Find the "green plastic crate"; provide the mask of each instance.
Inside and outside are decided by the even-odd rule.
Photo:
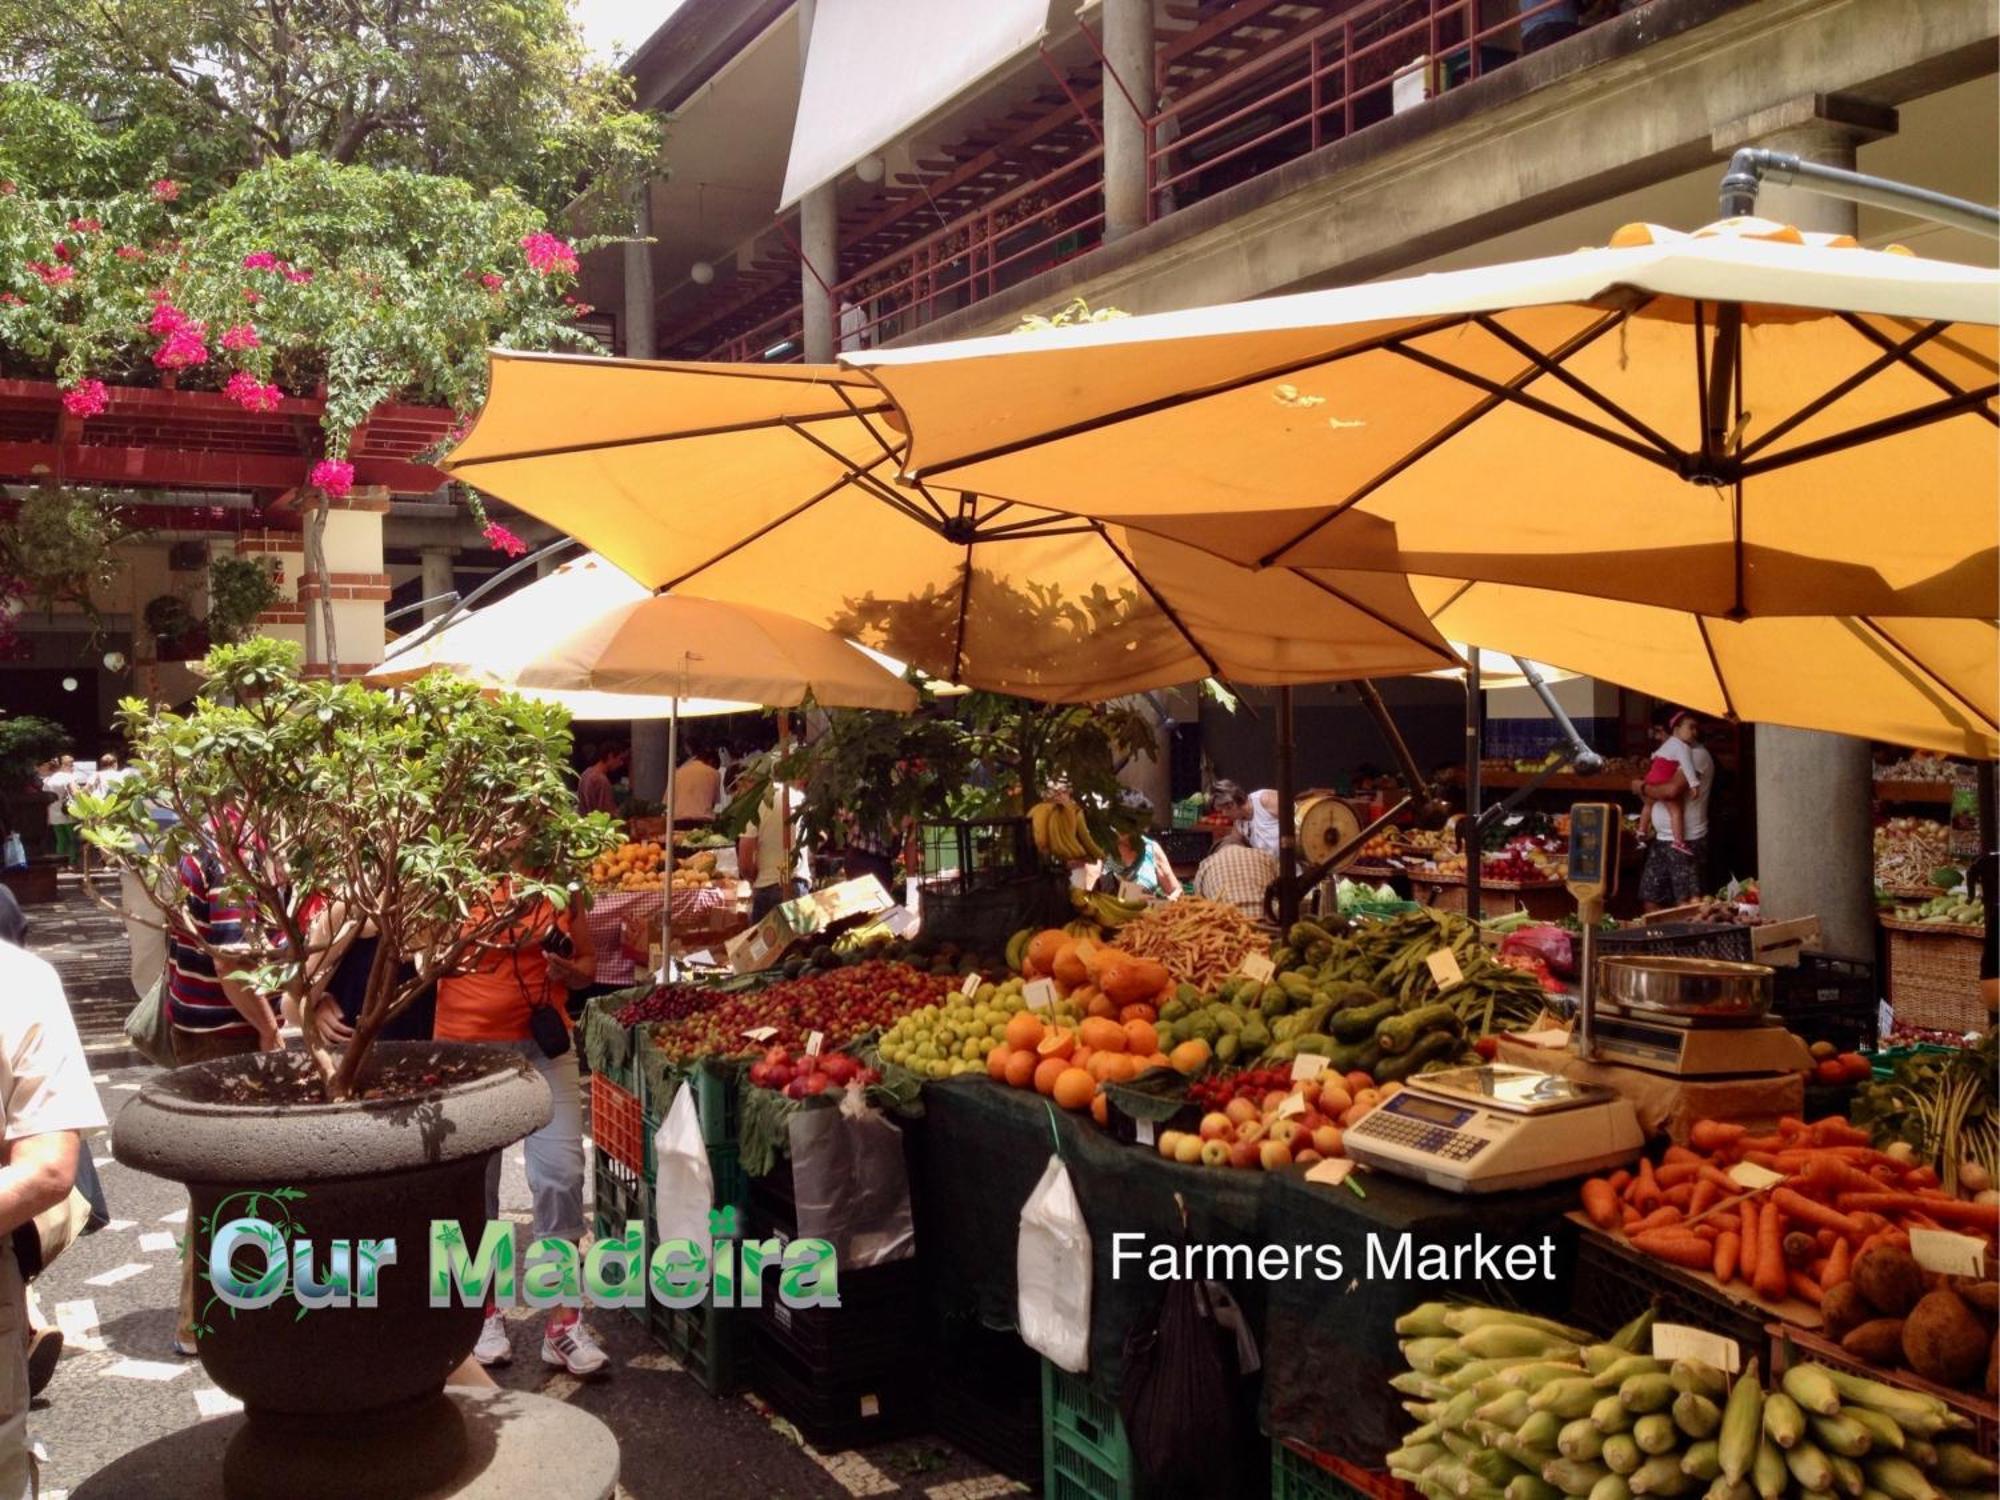
[[[710,1147],[725,1146],[733,1150],[738,1146],[740,1103],[737,1076],[734,1071],[725,1071],[705,1060],[689,1071],[685,1080],[694,1087],[696,1108],[703,1139]],[[664,1092],[664,1097],[653,1097],[658,1091],[648,1087],[642,1096],[642,1106],[654,1122],[654,1129],[664,1119],[678,1092],[678,1086]],[[652,1157],[648,1154],[648,1171],[650,1177]]]
[[[1407,1500],[1413,1493],[1409,1486],[1385,1472],[1361,1470],[1328,1455],[1316,1454],[1300,1445],[1273,1438],[1272,1445],[1271,1500]]]
[[[668,1307],[649,1297],[646,1310],[648,1328],[655,1340],[713,1396],[731,1394],[743,1385],[745,1360],[741,1358],[748,1325],[740,1310],[720,1308],[706,1302],[687,1311]]]
[[[1087,1377],[1070,1374],[1046,1359],[1042,1360],[1042,1386],[1044,1495],[1050,1500],[1136,1500],[1138,1489],[1133,1455],[1115,1404],[1092,1389]]]
[[[654,1238],[650,1184],[638,1181],[622,1164],[600,1152],[594,1154],[592,1230],[595,1238],[601,1240],[623,1233],[626,1222],[636,1219],[646,1226],[643,1241],[645,1255],[649,1258]],[[648,1321],[647,1308],[627,1309],[644,1324]]]

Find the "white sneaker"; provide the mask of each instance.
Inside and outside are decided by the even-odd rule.
[[[559,1326],[551,1326],[545,1332],[541,1355],[544,1364],[561,1367],[574,1376],[588,1376],[601,1371],[609,1362],[609,1358],[581,1319],[577,1318]]]
[[[481,1334],[473,1352],[473,1357],[482,1366],[487,1367],[511,1363],[512,1349],[504,1319],[496,1312],[488,1315],[484,1321]]]

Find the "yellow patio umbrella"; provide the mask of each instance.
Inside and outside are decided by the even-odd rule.
[[[455,476],[575,536],[645,585],[696,598],[782,610],[951,682],[1051,701],[1091,701],[1212,676],[1256,684],[1326,681],[1427,670],[1453,661],[1402,579],[1382,573],[1264,571],[1223,562],[1185,543],[948,488],[896,486],[902,444],[890,411],[867,377],[830,367],[655,363],[495,352],[488,399],[474,427],[443,466]]]
[[[1776,616],[1730,621],[1677,610],[1511,585],[1417,577],[1412,584],[1440,628],[1722,717],[1834,731],[1876,740],[1988,759],[2000,756],[2000,625],[1993,620],[1849,616]]]
[[[1382,569],[1581,592],[1729,618],[1768,614],[1991,617],[2000,587],[2000,458],[1995,411],[2000,272],[1882,251],[1756,219],[1735,219],[1689,234],[1638,224],[1618,231],[1609,247],[1531,261],[1035,333],[843,356],[873,377],[909,430],[908,478],[1159,532],[1244,564]]]

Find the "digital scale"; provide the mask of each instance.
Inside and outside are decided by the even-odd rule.
[[[1450,1191],[1473,1194],[1528,1187],[1580,1176],[1629,1163],[1641,1150],[1644,1136],[1633,1104],[1610,1089],[1512,1065],[1490,1064],[1417,1076],[1343,1134],[1344,1153],[1358,1161]]]

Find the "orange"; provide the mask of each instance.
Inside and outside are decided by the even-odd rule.
[[[1106,1051],[1091,1052],[1088,1059],[1079,1064],[1096,1080],[1103,1081],[1109,1077],[1111,1065],[1120,1054]]]
[[[1141,999],[1148,999],[1173,988],[1173,981],[1165,965],[1153,959],[1133,959],[1133,965],[1142,988]]]
[[[1163,1069],[1171,1066],[1169,1057],[1164,1053],[1156,1051],[1144,1060],[1144,1070]]]
[[[1043,1037],[1037,1047],[1038,1054],[1045,1059],[1068,1059],[1074,1051],[1076,1043],[1076,1033],[1067,1030],[1057,1029],[1049,1032]]]
[[[1206,1067],[1211,1058],[1211,1049],[1205,1041],[1197,1038],[1178,1044],[1169,1055],[1170,1065],[1185,1076],[1196,1074]]]
[[[1119,1012],[1118,1019],[1122,1022],[1142,1021],[1150,1023],[1157,1021],[1157,1012],[1151,1004],[1140,1002],[1124,1005]]]
[[[1044,1025],[1031,1011],[1023,1010],[1016,1013],[1007,1023],[1004,1035],[1006,1045],[1016,1049],[1033,1049],[1039,1044],[1045,1033]]]
[[[1091,1099],[1090,1112],[1094,1120],[1098,1125],[1108,1127],[1108,1097],[1100,1092]]]
[[[1106,944],[1094,945],[1087,957],[1087,962],[1093,973],[1101,974],[1105,970],[1112,967],[1132,963],[1132,956],[1119,948]]]
[[[1009,1057],[1005,1072],[1005,1081],[1015,1088],[1027,1088],[1032,1084],[1039,1058],[1033,1049],[1017,1049]]]
[[[1116,1082],[1128,1082],[1137,1077],[1141,1069],[1140,1059],[1127,1053],[1112,1053],[1112,1063],[1108,1073],[1107,1081]]]
[[[1158,1037],[1156,1029],[1148,1019],[1134,1019],[1126,1020],[1123,1028],[1127,1041],[1128,1051],[1141,1057],[1149,1056],[1158,1050]]]
[[[1052,1094],[1057,1079],[1067,1072],[1074,1071],[1065,1057],[1045,1057],[1037,1064],[1033,1077],[1034,1088],[1040,1093],[1046,1095]],[[1088,1073],[1083,1075],[1088,1080]]]
[[[1009,1061],[1013,1053],[1013,1049],[1003,1043],[993,1047],[989,1052],[987,1058],[987,1068],[989,1077],[998,1080],[1004,1080],[1007,1075]]]
[[[1115,1022],[1105,1018],[1091,1017],[1082,1021],[1078,1029],[1078,1036],[1083,1044],[1097,1051],[1124,1052],[1128,1047],[1128,1039],[1124,1029]]]
[[[1088,967],[1083,958],[1078,952],[1076,942],[1071,940],[1056,952],[1051,972],[1059,983],[1076,986],[1086,983],[1090,977]]]
[[[1052,972],[1057,952],[1072,939],[1058,927],[1039,931],[1031,940],[1026,951],[1024,966],[1032,969],[1036,973],[1045,975]]]
[[[1086,1014],[1106,1019],[1115,1019],[1118,1013],[1117,1004],[1112,998],[1101,992],[1093,992],[1085,1008]]]
[[[1056,1103],[1065,1110],[1080,1110],[1086,1108],[1097,1092],[1097,1083],[1085,1069],[1067,1068],[1054,1078],[1050,1092]]]

